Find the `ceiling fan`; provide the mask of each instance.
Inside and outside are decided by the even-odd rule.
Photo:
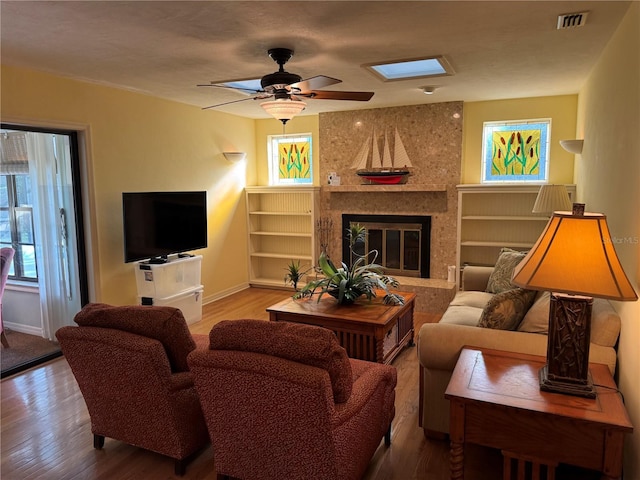
[[[356,101],[367,101],[373,96],[375,92],[354,92],[321,90],[322,88],[339,83],[341,80],[323,75],[315,76],[303,80],[298,74],[287,72],[283,67],[294,54],[293,50],[285,48],[273,48],[268,50],[268,55],[278,64],[279,68],[276,72],[263,76],[260,81],[261,89],[255,89],[233,86],[221,83],[202,84],[198,86],[234,89],[252,95],[250,97],[205,107],[202,109],[208,109],[243,101],[273,98],[273,101],[260,103],[264,109],[284,124],[296,114],[303,110],[306,106],[303,99],[347,100]]]

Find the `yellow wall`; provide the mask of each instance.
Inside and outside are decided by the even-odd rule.
[[[576,94],[563,96],[543,97],[464,103],[463,151],[461,183],[481,183],[482,147],[482,128],[485,121],[516,120],[536,118],[552,118],[549,183],[574,183],[574,155],[567,152],[559,145],[559,140],[575,138],[577,106],[578,98]],[[282,124],[276,120],[256,120],[256,160],[257,179],[249,184],[268,185],[269,179],[266,140],[268,135],[282,135]],[[319,165],[319,116],[298,116],[287,123],[286,134],[311,132],[313,136],[314,185],[323,185],[325,180],[318,177]]]
[[[283,126],[280,121],[273,119],[265,119],[263,120],[256,120],[256,133],[255,137],[256,141],[255,149],[256,153],[256,166],[257,176],[251,185],[269,185],[269,180],[268,160],[267,151],[267,137],[270,135],[283,135]],[[306,116],[298,116],[287,122],[285,132],[287,134],[308,133],[312,133],[312,150],[313,184],[317,186],[323,183],[319,181],[318,175],[319,169],[319,119],[318,115],[310,115]]]
[[[117,89],[72,80],[25,69],[3,66],[1,91],[2,97],[1,111],[2,121],[35,126],[78,126],[86,129],[87,139],[90,214],[92,219],[90,238],[93,253],[88,260],[95,266],[94,291],[91,300],[115,304],[132,304],[138,301],[133,266],[123,262],[123,243],[121,193],[125,191],[183,190],[206,190],[208,194],[208,215],[209,231],[208,248],[195,252],[203,255],[202,282],[205,288],[205,300],[245,286],[247,282],[247,255],[245,205],[242,191],[248,179],[255,176],[255,124],[252,120]],[[221,153],[227,150],[245,151],[249,154],[246,163],[230,164]]]
[[[577,136],[585,139],[582,155],[576,157],[576,179],[579,201],[586,203],[587,210],[606,214],[618,256],[636,292],[640,292],[640,150],[640,3],[632,2],[629,10],[579,93],[578,125]],[[627,410],[635,429],[632,436],[628,436],[625,446],[625,462],[624,479],[640,479],[640,340],[640,301],[614,304],[622,318],[622,323],[618,354],[619,387],[624,395]]]
[[[577,95],[561,96],[526,98],[495,101],[471,102],[464,104],[463,145],[461,183],[481,183],[483,122],[545,118],[551,118],[551,141],[549,159],[549,183],[573,183],[573,155],[565,151],[559,144],[559,140],[574,139],[576,127]]]

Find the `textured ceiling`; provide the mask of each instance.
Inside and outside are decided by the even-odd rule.
[[[631,2],[605,1],[351,1],[307,1],[295,2],[265,1],[201,2],[175,1],[2,1],[0,5],[1,63],[36,69],[91,82],[114,86],[202,107],[245,98],[236,91],[196,86],[197,84],[258,77],[277,71],[277,66],[267,55],[268,48],[285,47],[296,50],[286,69],[305,78],[323,74],[343,80],[327,90],[359,90],[376,92],[369,102],[310,100],[304,113],[310,113],[450,101],[475,101],[577,93],[627,10]],[[408,59],[443,54],[456,72],[453,76],[382,83],[361,65],[381,61]],[[249,100],[217,108],[222,111],[254,118],[267,117],[257,101]],[[558,14],[589,11],[585,27],[556,30]],[[420,88],[429,85],[438,87],[434,95],[424,95]]]

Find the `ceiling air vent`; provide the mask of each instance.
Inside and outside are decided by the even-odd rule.
[[[582,12],[578,13],[563,14],[558,16],[557,29],[564,29],[583,26],[586,22],[587,17],[589,12]]]

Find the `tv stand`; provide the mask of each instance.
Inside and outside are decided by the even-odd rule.
[[[137,263],[135,270],[139,304],[146,305],[169,306],[180,308],[188,324],[194,323],[202,318],[202,299],[203,287],[201,283],[201,264],[202,256],[173,254],[175,255],[156,257]]]

